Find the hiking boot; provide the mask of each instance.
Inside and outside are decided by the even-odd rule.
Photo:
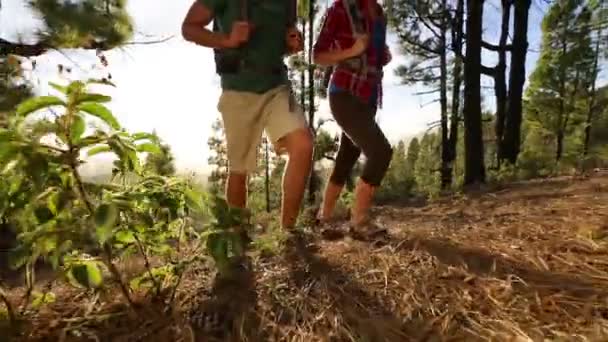
[[[250,301],[255,298],[255,293],[251,293],[254,289],[252,266],[250,260],[245,256],[232,258],[227,268],[222,273],[218,272],[214,280],[211,291],[211,296],[194,312],[190,316],[190,323],[207,335],[211,335],[217,338],[221,338],[231,330],[235,317],[241,312],[243,307],[250,305]]]
[[[331,219],[333,220],[321,221],[321,219],[315,228],[316,231],[320,232],[321,237],[326,240],[331,240],[329,241],[338,240],[344,238],[346,234],[343,223],[336,219]]]
[[[353,239],[364,241],[378,241],[388,236],[388,229],[382,225],[373,221],[369,219],[367,219],[359,223],[350,223],[350,233]]]

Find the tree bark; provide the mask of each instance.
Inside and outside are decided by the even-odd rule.
[[[518,0],[514,2],[514,29],[511,58],[509,79],[507,109],[503,139],[498,143],[501,143],[499,159],[507,161],[512,164],[516,163],[520,150],[522,111],[522,99],[525,80],[525,67],[528,45],[527,39],[529,10],[531,4],[531,0]]]
[[[599,71],[599,59],[601,51],[600,50],[600,44],[602,37],[602,27],[601,25],[597,32],[597,38],[595,48],[592,75],[592,80],[590,86],[589,95],[589,99],[587,111],[587,115],[585,125],[584,141],[583,150],[583,156],[587,158],[589,151],[591,138],[592,126],[596,111],[595,104],[597,93],[596,84]]]
[[[483,15],[483,0],[467,0],[467,16],[466,33],[467,31],[464,80],[465,84],[464,97],[465,152],[465,170],[464,185],[470,185],[477,183],[485,183],[484,153],[482,131],[481,102],[480,85],[481,63],[482,13]]]
[[[500,168],[501,145],[500,142],[502,140],[505,124],[507,105],[507,98],[506,69],[506,58],[507,42],[509,31],[510,16],[512,1],[510,0],[502,0],[502,13],[501,34],[499,42],[498,59],[498,63],[496,67],[494,78],[494,84],[496,100],[496,118],[495,125],[496,147],[496,157],[497,167]]]
[[[448,189],[451,185],[452,178],[451,174],[449,152],[448,122],[447,103],[447,32],[448,28],[447,13],[447,0],[442,0],[442,15],[440,29],[439,45],[440,71],[440,94],[441,122],[441,156],[442,160],[441,173],[441,189]]]
[[[452,45],[455,55],[455,62],[453,70],[452,108],[450,123],[448,149],[447,157],[449,170],[449,184],[453,182],[454,165],[457,155],[457,146],[460,117],[460,104],[462,77],[462,55],[463,35],[464,13],[464,0],[458,0],[457,4],[456,13],[452,29]]]

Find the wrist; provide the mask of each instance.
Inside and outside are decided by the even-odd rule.
[[[349,59],[356,56],[357,55],[353,48],[351,47],[343,50],[342,51],[342,56],[341,60],[344,60]]]
[[[220,49],[226,49],[231,48],[230,37],[228,34],[219,34],[219,38],[218,43]]]

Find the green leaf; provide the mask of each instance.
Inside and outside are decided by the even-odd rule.
[[[79,104],[87,102],[98,103],[106,103],[111,101],[112,99],[111,97],[106,95],[93,93],[83,93],[78,96],[75,104]]]
[[[71,127],[70,132],[70,136],[73,142],[78,143],[80,140],[86,129],[86,124],[84,119],[80,114],[79,116],[78,114],[74,116],[74,120]]]
[[[47,200],[47,206],[53,215],[57,215],[57,211],[59,200],[59,193],[57,192],[55,192],[50,195],[49,196]]]
[[[87,103],[82,103],[77,106],[77,109],[93,116],[97,117],[103,121],[115,130],[119,130],[120,126],[118,122],[110,110],[106,107],[100,104],[91,102],[85,102]]]
[[[115,204],[101,204],[97,209],[95,213],[96,234],[98,239],[101,244],[105,243],[112,235],[112,231],[118,219],[118,210]]]
[[[133,141],[137,141],[147,139],[151,140],[155,140],[156,138],[156,136],[154,134],[142,132],[140,132],[132,134],[132,137]]]
[[[110,81],[106,79],[90,79],[86,81],[86,84],[100,84],[107,85],[111,86],[116,87],[116,85]]]
[[[109,146],[105,145],[98,145],[100,146],[96,146],[88,150],[88,153],[87,151],[88,156],[93,156],[98,154],[107,152],[111,152],[112,150]]]
[[[184,193],[186,198],[186,202],[189,208],[193,209],[194,210],[200,210],[203,206],[202,196],[191,189],[186,189]]]
[[[100,269],[95,263],[91,262],[84,262],[84,263],[73,265],[70,271],[72,275],[77,282],[81,285],[88,288],[96,288],[100,286],[102,282],[102,274]]]
[[[67,95],[73,99],[73,96],[80,94],[85,87],[86,85],[81,81],[72,81],[67,87]]]
[[[140,152],[145,152],[157,154],[162,152],[159,146],[153,143],[143,143],[137,146],[137,151]]]
[[[129,231],[123,230],[122,230],[116,233],[116,240],[121,243],[128,244],[133,243],[136,241],[133,233]]]
[[[31,304],[34,309],[38,309],[45,304],[51,304],[55,302],[56,298],[55,294],[51,292],[43,293],[37,291],[33,291],[32,294],[33,299]]]
[[[0,129],[0,143],[4,143],[9,142],[15,139],[15,133],[14,131],[2,129],[1,131]]]
[[[58,105],[66,106],[65,102],[59,98],[55,96],[39,96],[41,97],[36,97],[23,101],[17,108],[15,112],[16,116],[25,116],[41,109],[46,108],[53,106]]]
[[[53,88],[64,94],[67,94],[68,92],[68,87],[66,86],[62,86],[53,82],[49,82],[49,85]]]

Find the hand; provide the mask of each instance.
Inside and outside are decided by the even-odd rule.
[[[389,64],[390,63],[392,59],[392,55],[387,45],[385,48],[385,65]]]
[[[364,53],[368,46],[369,40],[369,35],[365,34],[362,34],[355,37],[355,43],[351,46],[349,50],[351,57],[359,56],[360,55]]]
[[[286,40],[287,50],[288,54],[294,54],[299,52],[303,50],[303,40],[302,35],[297,29],[292,27],[288,29],[287,34]]]
[[[234,48],[238,47],[249,40],[250,30],[251,32],[251,26],[248,22],[244,21],[237,21],[233,23],[231,32],[226,37],[223,45],[227,48]]]

